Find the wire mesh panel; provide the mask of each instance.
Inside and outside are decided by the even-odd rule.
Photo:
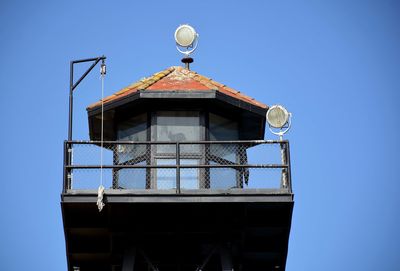
[[[249,181],[244,184],[243,188],[246,189],[281,189],[285,188],[282,183],[282,170],[278,168],[248,168]]]
[[[164,190],[171,189],[176,189],[176,169],[174,168],[167,168],[157,167],[159,168],[154,168],[152,171],[152,183],[151,188],[156,189]],[[157,162],[157,166],[170,165],[174,165],[176,161],[177,160],[169,159],[157,159],[156,164]]]
[[[128,168],[122,168],[124,169],[114,170],[113,176],[114,182],[113,188],[120,189],[146,189],[146,169],[144,168],[134,168],[136,169]],[[144,162],[137,164],[140,165],[144,165]]]
[[[71,150],[72,155],[71,158],[71,165],[88,165],[92,166],[96,165],[100,165],[101,161],[101,152],[103,156],[103,164],[109,164],[107,165],[113,164],[113,151],[117,145],[113,145],[105,144],[102,150],[101,145],[90,144],[74,144]]]
[[[133,165],[139,168],[113,168],[113,188],[118,189],[147,189],[147,180],[148,170],[142,166],[147,166],[151,158],[151,146],[147,144],[142,144],[139,143],[135,144],[118,144],[113,146],[109,146],[113,151],[113,164],[121,166],[126,165],[124,166]]]
[[[68,143],[65,168],[66,172],[66,189],[97,189],[102,171],[104,186],[108,189],[123,189],[138,190],[151,189],[180,191],[185,190],[208,189],[212,190],[231,189],[290,189],[290,174],[287,141],[220,141],[186,142],[117,142],[105,142],[102,150],[100,142],[76,142]]]
[[[93,169],[94,168],[80,168],[78,169],[72,169],[71,174],[70,183],[71,189],[80,190],[97,190],[101,182],[101,174],[103,174],[103,186],[107,189],[112,188],[112,169],[105,169],[101,170],[97,168]]]

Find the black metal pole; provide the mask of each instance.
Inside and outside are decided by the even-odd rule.
[[[91,58],[76,60],[72,61],[74,64],[77,63],[87,62],[94,61],[100,58],[104,58],[102,57],[106,58],[104,56],[100,57]]]
[[[74,90],[80,83],[90,72],[97,64],[101,59],[104,59],[101,57],[95,60],[95,61],[88,69],[77,81],[72,87],[72,90]]]
[[[286,144],[286,161],[287,165],[288,179],[288,189],[291,194],[292,192],[292,182],[291,171],[290,148],[289,142],[288,141],[284,144]]]
[[[107,58],[104,56],[100,56],[102,57],[90,58],[86,59],[76,60],[70,62],[70,77],[69,98],[69,111],[68,132],[68,141],[72,141],[72,135],[73,113],[73,92],[74,90],[80,83],[90,72],[97,64],[100,60],[104,60]],[[74,71],[74,64],[76,64],[86,62],[92,62],[90,61],[95,61],[89,68],[78,80],[74,85],[73,79]]]
[[[180,194],[181,190],[180,177],[180,146],[178,141],[176,144],[176,193],[179,194]]]
[[[62,190],[64,194],[65,193],[67,189],[67,181],[68,175],[66,166],[69,165],[68,160],[68,150],[67,141],[64,141],[64,146],[63,144],[64,150],[63,167],[63,186]]]
[[[73,88],[73,61],[71,61],[70,64],[70,79],[69,98],[69,113],[68,132],[68,141],[71,141],[72,139],[72,129],[73,105]]]

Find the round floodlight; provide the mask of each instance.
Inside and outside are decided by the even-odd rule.
[[[273,105],[275,106],[271,106],[267,112],[266,117],[268,123],[271,127],[278,128],[283,128],[288,122],[290,115],[290,114],[283,106],[279,105]]]
[[[178,45],[182,47],[188,47],[192,46],[196,39],[198,35],[193,27],[192,27],[189,25],[185,24],[178,27],[175,32],[175,40]]]

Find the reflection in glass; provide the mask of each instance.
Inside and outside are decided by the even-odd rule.
[[[209,113],[209,122],[210,140],[216,141],[233,140],[238,140],[239,136],[238,135],[238,126],[237,122],[223,117],[215,114]],[[212,144],[210,150],[211,154],[219,158],[235,163],[237,154],[237,146],[233,144],[218,144],[220,145]]]
[[[121,141],[131,141],[140,142],[147,141],[147,113],[138,115],[119,123],[117,131],[117,139]],[[118,144],[115,153],[116,164],[137,165],[146,165],[146,154],[147,148],[146,144]],[[115,177],[118,184],[118,188],[131,189],[146,189],[146,168],[141,169],[120,169],[115,172]]]
[[[216,141],[233,140],[239,140],[238,127],[238,123],[230,119],[215,114],[209,113],[209,132],[210,140]],[[236,164],[240,162],[238,158],[239,152],[238,144],[210,144],[210,154],[209,156],[210,164],[216,164],[223,165]],[[237,170],[232,168],[210,168],[210,189],[227,189],[237,187],[238,177]]]
[[[118,126],[117,136],[118,140],[123,141],[133,141],[138,142],[147,140],[147,114],[142,114],[121,122],[120,122]],[[117,148],[119,163],[123,163],[132,160],[135,164],[135,160],[146,153],[146,145],[143,144],[139,145],[126,145],[121,144]]]
[[[166,111],[162,112],[157,112],[156,119],[156,129],[154,137],[153,135],[153,140],[158,141],[176,142],[191,141],[198,141],[201,139],[200,128],[200,121],[199,112],[183,111]],[[157,148],[157,153],[171,153],[175,152],[175,145],[164,145]],[[181,153],[189,152],[193,152],[198,150],[198,145],[193,146],[191,145],[182,145],[181,149]]]

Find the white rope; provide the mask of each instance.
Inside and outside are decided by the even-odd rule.
[[[104,91],[104,87],[105,67],[103,62],[100,69],[101,77],[101,137],[100,142],[101,140],[100,147],[100,184],[98,190],[98,195],[97,204],[99,211],[100,213],[105,205],[103,201],[103,197],[105,188],[104,189],[103,182],[103,148],[104,142],[103,144],[104,138]]]
[[[102,72],[101,77],[101,89],[102,93],[101,100],[101,163],[100,161],[101,167],[101,173],[100,184],[102,187],[103,183],[103,148],[104,130],[104,100],[103,102],[104,96],[104,75]]]

